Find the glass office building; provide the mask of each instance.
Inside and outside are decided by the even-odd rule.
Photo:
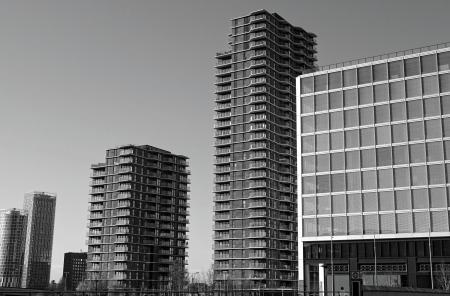
[[[314,67],[315,57],[315,35],[292,25],[277,14],[261,10],[231,21],[230,47],[228,51],[217,53],[216,91],[215,140],[214,245],[214,274],[217,288],[223,289],[232,285],[236,289],[264,289],[295,288],[297,283],[297,206],[296,185],[295,78],[303,71]]]
[[[26,216],[22,210],[14,209],[5,209],[0,211],[0,287],[20,287],[21,283],[22,268],[24,253],[24,240],[26,228]]]
[[[25,240],[25,248],[23,268],[22,279],[22,288],[26,288],[45,289],[49,287],[52,253],[54,228],[56,199],[56,194],[36,191],[25,194],[24,201],[24,211],[27,216],[27,222]]]
[[[187,157],[147,145],[126,145],[107,150],[105,162],[92,165],[92,177],[89,205],[87,272],[88,287],[92,288],[96,287],[116,289],[180,289],[180,280],[184,279],[184,274],[186,261],[188,210],[189,174]]]
[[[298,183],[301,242],[300,254],[304,260],[299,264],[306,290],[330,289],[333,281],[335,292],[342,287],[351,291],[351,279],[358,280],[363,284],[422,287],[431,287],[430,261],[434,272],[450,266],[449,194],[450,178],[450,43],[322,68],[297,78],[297,123],[299,171]]]

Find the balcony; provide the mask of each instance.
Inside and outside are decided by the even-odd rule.
[[[105,189],[104,188],[100,188],[96,187],[94,189],[93,187],[90,191],[90,194],[100,194],[105,193]]]
[[[216,115],[213,117],[216,119],[220,119],[227,118],[231,117],[231,112],[216,112]]]

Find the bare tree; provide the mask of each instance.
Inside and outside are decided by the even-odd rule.
[[[438,270],[436,276],[436,280],[439,285],[439,288],[446,291],[450,291],[450,264],[445,264],[443,263],[438,265]]]

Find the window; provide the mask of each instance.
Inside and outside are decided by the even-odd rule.
[[[328,74],[329,84],[329,89],[333,89],[340,88],[342,87],[341,74],[340,70],[339,72],[335,72],[331,73]]]
[[[439,70],[440,71],[450,70],[450,52],[444,52],[438,54]]]
[[[302,153],[307,153],[314,152],[314,136],[303,136],[302,139]]]
[[[440,91],[441,92],[450,92],[450,75],[448,72],[447,74],[443,74],[439,75]]]
[[[439,211],[437,212],[431,212],[431,231],[436,232],[448,232],[449,230],[448,219],[448,215],[446,211]]]
[[[334,129],[338,129],[343,128],[344,124],[343,116],[343,112],[341,111],[336,111],[338,112],[333,112],[329,113],[330,115],[330,126],[332,130]]]
[[[359,146],[359,135],[358,130],[348,130],[350,131],[345,131],[345,147],[348,148],[354,148]]]
[[[348,207],[347,211],[350,213],[358,213],[362,211],[362,201],[361,194],[349,194],[347,197],[347,203]]]
[[[345,189],[345,175],[342,173],[338,173],[340,174],[335,174],[331,175],[332,185],[332,190],[333,192],[337,192],[344,191]]]
[[[407,131],[406,124],[403,123],[401,124],[392,125],[392,142],[395,143],[406,142],[407,140]]]
[[[445,158],[446,160],[450,160],[450,141],[445,141],[444,144],[445,150],[444,148],[445,152]]]
[[[406,85],[406,96],[407,98],[416,97],[421,95],[421,91],[420,80],[419,78],[414,78],[416,79],[410,79],[405,81]]]
[[[436,138],[440,138],[442,137],[441,124],[441,120],[439,119],[432,119],[434,120],[429,120],[425,121],[425,125],[426,137],[428,139]]]
[[[443,130],[444,137],[450,137],[450,118],[443,118],[443,124],[444,132]]]
[[[305,156],[303,157],[302,158],[302,173],[313,173],[315,170],[315,157],[313,156]]]
[[[330,154],[331,156],[331,170],[334,171],[339,170],[343,170],[344,168],[344,153],[342,152],[337,152],[339,153],[334,153]]]
[[[431,76],[423,77],[422,80],[423,95],[430,95],[435,94],[439,92],[437,75],[435,75]]]
[[[303,133],[307,133],[314,132],[314,116],[306,116],[301,118],[301,129]]]
[[[406,187],[410,186],[409,169],[408,167],[403,167],[401,168],[395,168],[394,171],[394,175],[395,187]]]
[[[417,144],[414,144],[410,145],[410,159],[411,163],[420,163],[425,162],[425,145],[421,143]]]
[[[306,78],[301,78],[301,93],[303,94],[312,93],[313,91],[313,77],[308,77]]]
[[[393,151],[393,157],[394,165],[397,165],[406,164],[409,162],[408,157],[408,147],[405,145],[401,145],[403,146],[396,146],[392,147]]]
[[[410,213],[400,213],[396,215],[397,217],[397,232],[400,233],[411,233],[412,231],[412,214]]]
[[[391,79],[400,78],[404,76],[403,71],[403,64],[401,60],[399,61],[388,62],[389,68],[389,79]]]
[[[316,115],[316,123],[315,121],[316,127],[316,131],[323,131],[328,130],[328,113],[324,113],[326,114],[322,114]]]
[[[439,184],[445,184],[445,176],[444,165],[442,164],[438,164],[434,165],[429,165],[428,167],[429,183],[430,185]]]
[[[333,214],[345,213],[346,211],[346,196],[344,195],[335,195],[331,197],[332,203],[332,210]]]
[[[417,122],[414,122],[408,123],[408,127],[409,139],[411,141],[422,140],[424,139],[423,122],[421,121]]]
[[[347,191],[360,191],[361,189],[360,172],[351,172],[346,174],[347,184]]]
[[[377,234],[379,233],[378,222],[378,215],[365,215],[363,216],[364,224],[364,234]]]
[[[304,234],[306,237],[311,236],[316,236],[317,234],[317,229],[316,220],[318,219],[312,218],[307,218],[303,219],[303,230]]]
[[[349,90],[345,90],[344,93],[344,107],[354,106],[358,105],[357,89],[351,89]]]
[[[331,138],[331,150],[336,150],[345,148],[344,147],[344,139],[343,132],[335,132],[330,134]]]
[[[378,184],[379,188],[393,188],[393,174],[392,169],[384,169],[382,170],[378,170]]]
[[[318,218],[318,235],[321,236],[330,236],[331,234],[331,218],[327,217],[325,218]]]
[[[417,58],[413,58],[407,59],[404,60],[405,74],[405,76],[412,76],[419,75],[420,73],[420,62],[418,56]]]
[[[302,97],[301,100],[301,113],[303,114],[307,113],[314,112],[314,98],[313,96],[309,96],[307,97]]]
[[[302,193],[305,194],[313,194],[315,191],[315,177],[313,176],[306,176],[308,177],[303,177],[302,186]]]
[[[396,232],[395,225],[395,218],[394,214],[383,214],[379,216],[380,220],[380,233],[385,234],[392,234]]]
[[[329,154],[320,154],[316,156],[316,160],[317,172],[326,172],[330,170],[329,159]]]
[[[377,193],[369,192],[371,193],[364,193],[363,196],[363,208],[364,212],[376,212],[378,209],[378,202]]]
[[[363,233],[362,220],[362,216],[358,215],[359,216],[349,216],[348,219],[348,234],[351,235],[358,235]]]
[[[360,130],[361,134],[361,145],[362,147],[367,146],[371,146],[375,145],[375,139],[374,128],[372,127],[368,128],[365,128]]]
[[[342,108],[343,106],[343,104],[342,91],[339,91],[335,92],[329,93],[329,109],[333,109]]]
[[[316,135],[316,152],[324,151],[328,151],[329,149],[329,135],[327,134],[319,134],[321,135]]]
[[[377,144],[389,144],[391,141],[390,130],[390,126],[379,126],[381,127],[376,127],[376,140]]]
[[[315,110],[316,112],[319,111],[327,110],[328,108],[328,99],[327,94],[321,94],[315,96]]]
[[[369,66],[364,67],[358,68],[358,83],[360,84],[364,84],[369,83],[372,81],[371,74],[371,67]]]
[[[442,103],[442,114],[450,114],[450,96],[443,96],[441,97]]]
[[[394,201],[394,192],[392,191],[385,191],[383,192],[379,192],[379,210],[382,211],[391,211],[395,210]]]
[[[356,85],[356,71],[355,69],[351,69],[349,70],[344,70],[343,73],[343,82],[344,87],[346,87]]]
[[[317,210],[318,214],[327,214],[331,213],[331,202],[329,194],[324,196],[317,196]]]
[[[363,185],[363,189],[366,190],[375,189],[377,186],[377,182],[376,171],[363,171],[362,174]]]
[[[412,186],[417,186],[426,185],[427,181],[427,179],[426,166],[414,166],[416,167],[411,167],[411,172]]]
[[[445,187],[438,187],[436,188],[430,188],[429,192],[430,202],[430,207],[433,208],[447,208],[446,191]]]
[[[410,210],[412,207],[411,198],[411,194],[409,190],[398,190],[400,191],[395,191],[395,195],[396,207],[397,210]]]
[[[358,126],[358,109],[353,109],[349,110],[345,110],[344,113],[345,118],[344,123],[345,121],[345,127],[351,127]]]
[[[374,86],[374,101],[377,102],[389,101],[388,92],[388,85],[386,84],[379,84]]]
[[[347,220],[345,216],[341,216],[343,217],[333,217],[333,234],[336,235],[346,235],[347,233]]]
[[[391,152],[391,147],[384,147],[382,148],[377,148],[376,150],[377,156],[377,166],[388,166],[392,165]]]
[[[304,197],[302,198],[303,202],[303,214],[306,215],[315,215],[316,213],[316,197],[312,196],[313,197]]]
[[[373,65],[373,78],[374,82],[382,81],[387,80],[387,65],[384,63],[382,64]]]
[[[366,168],[375,167],[375,149],[364,149],[366,150],[361,150],[361,160],[362,168]]]
[[[430,55],[424,56],[421,57],[422,73],[424,74],[428,73],[435,72],[437,71],[436,60],[436,55],[434,54]]]
[[[370,106],[370,107],[359,108],[360,115],[360,119],[361,123],[362,126],[366,125],[370,125],[374,124],[374,117],[373,108],[375,107]]]
[[[398,81],[389,84],[390,88],[390,98],[391,100],[404,99],[405,97],[405,93],[404,82],[402,81]]]
[[[385,105],[381,105],[375,106],[375,115],[376,123],[380,123],[389,122],[390,120],[389,104]]]
[[[408,115],[408,119],[421,118],[423,117],[422,104],[422,100],[415,100],[413,101],[408,101],[407,103]]]
[[[345,156],[346,168],[348,170],[355,169],[359,169],[359,151],[357,150],[355,151],[349,151],[345,152]]]
[[[412,189],[412,194],[413,208],[416,209],[423,209],[428,208],[428,194],[427,189],[414,189],[413,191]]]
[[[372,87],[371,86],[367,86],[367,87],[358,88],[359,98],[359,103],[360,105],[369,104],[373,103],[372,91]]]
[[[314,84],[315,92],[323,91],[327,89],[327,75],[325,74],[321,75],[318,75],[314,77]]]
[[[425,117],[435,116],[439,116],[441,114],[440,109],[440,101],[439,97],[434,97],[432,98],[428,98],[424,99],[424,109]]]

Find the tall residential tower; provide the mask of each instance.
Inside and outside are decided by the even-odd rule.
[[[24,252],[24,240],[26,228],[26,217],[22,210],[14,209],[7,209],[3,210],[0,210],[0,287],[21,287],[21,280]]]
[[[25,241],[25,246],[24,261],[22,277],[22,288],[46,289],[49,286],[52,252],[55,215],[56,199],[56,195],[44,192],[35,191],[30,193],[25,194],[24,203],[24,211],[27,216],[27,222]]]
[[[188,168],[187,157],[173,154],[167,151],[147,145],[140,146],[126,145],[107,150],[105,163],[92,165],[91,197],[89,203],[89,231],[87,267],[87,278],[94,286],[99,283],[110,288],[160,289],[165,288],[178,289],[184,276],[186,260],[188,211]]]
[[[303,261],[301,263],[306,289],[310,291],[354,290],[359,284],[368,285],[425,287],[438,287],[440,277],[450,269],[450,236],[449,219],[450,197],[450,43],[374,57],[322,68],[315,72],[298,77],[298,132],[299,172],[299,186]]]
[[[243,289],[262,288],[271,289],[296,287],[297,279],[297,217],[296,170],[295,77],[301,74],[303,70],[313,68],[315,61],[315,35],[300,28],[292,26],[278,14],[261,10],[244,17],[233,19],[229,38],[230,50],[217,54],[215,128],[216,146],[214,204],[214,266],[215,280],[219,286],[230,283]]]

